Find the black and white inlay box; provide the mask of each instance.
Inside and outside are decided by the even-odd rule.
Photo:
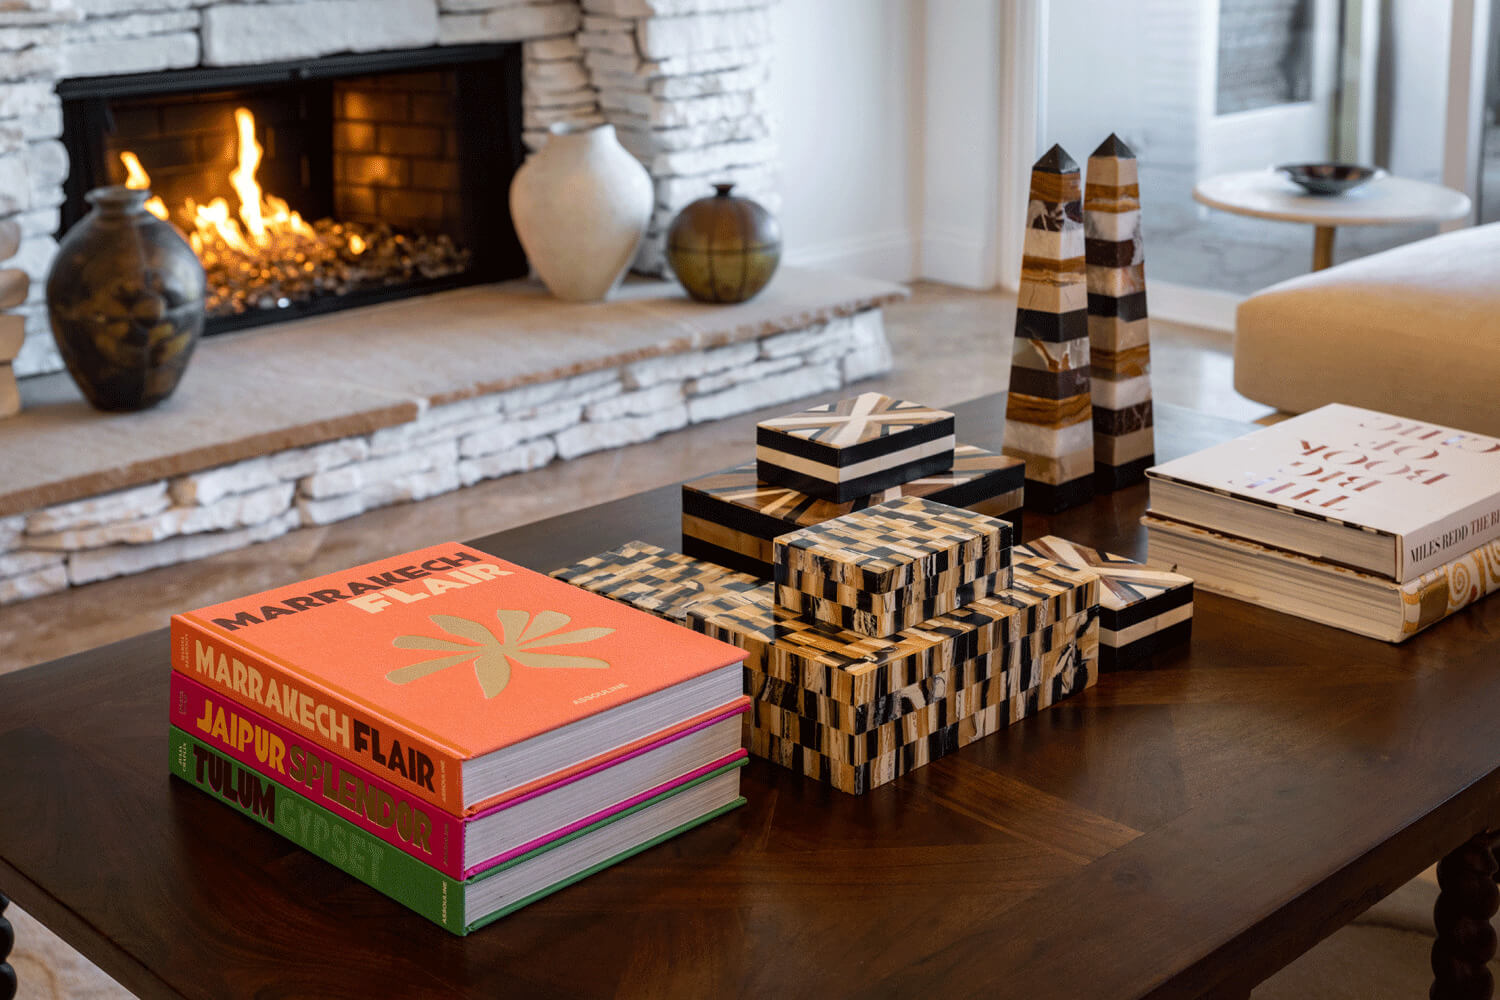
[[[788,487],[817,498],[843,503],[951,468],[954,458],[954,414],[873,392],[759,423],[757,427],[757,473],[760,480]]]
[[[1100,580],[1100,669],[1105,672],[1149,666],[1155,653],[1190,640],[1193,614],[1193,580],[1189,577],[1084,546],[1056,536],[1046,536],[1015,547],[1015,557],[1041,558],[1071,568],[1097,574]]]

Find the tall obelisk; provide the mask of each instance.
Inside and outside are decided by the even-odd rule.
[[[1094,453],[1090,390],[1089,329],[1081,182],[1079,166],[1056,144],[1033,166],[1006,418],[1004,453],[1024,459],[1026,466],[1025,507],[1042,512],[1056,512],[1089,500],[1094,492]]]
[[[1131,149],[1113,133],[1089,157],[1084,201],[1088,300],[1088,328],[1090,337],[1096,489],[1106,492],[1143,481],[1145,469],[1155,462],[1147,310],[1137,162]]]

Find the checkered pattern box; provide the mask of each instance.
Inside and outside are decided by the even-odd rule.
[[[1100,579],[1100,666],[1105,672],[1147,666],[1156,652],[1191,639],[1193,607],[1193,582],[1191,578],[1077,544],[1055,536],[1047,536],[1016,547],[1016,559],[1043,559],[1097,574]]]
[[[1097,578],[1036,559],[1016,564],[1014,587],[887,639],[864,637],[791,618],[771,604],[769,588],[697,604],[689,614],[694,628],[747,649],[746,688],[756,703],[747,724],[751,752],[857,795],[1092,685],[1098,674]]]
[[[1003,656],[1008,668],[880,725],[856,734],[764,701],[754,700],[746,725],[752,729],[763,729],[845,764],[863,764],[929,737],[975,715],[1002,704],[1014,708],[1035,699],[1021,718],[1052,705],[1055,696],[1064,697],[1081,681],[1087,685],[1087,669],[1077,669],[1088,648],[1097,649],[1096,617],[1089,615],[1078,617],[1088,623],[1081,635],[1068,637],[1074,641],[1056,642],[1051,633],[1063,631],[1062,625],[1049,628],[1047,642],[1032,642],[1041,635],[1026,636],[1005,648]],[[1035,645],[1041,650],[1023,666],[1017,660],[1016,649],[1030,649]]]
[[[681,624],[686,622],[688,609],[695,604],[708,599],[732,600],[762,586],[757,579],[640,541],[631,541],[617,548],[553,571],[552,576],[638,609]]]
[[[757,424],[757,456],[758,478],[826,500],[848,502],[951,467],[954,459],[954,414],[872,392]]]
[[[687,554],[764,578],[772,577],[773,542],[777,537],[904,496],[915,496],[1009,520],[1018,535],[1024,495],[1024,461],[963,444],[955,446],[953,468],[840,504],[758,479],[754,461],[686,483],[682,488],[682,548]]]
[[[1078,617],[1089,625],[1077,641],[1048,649],[1037,675],[1048,679],[1021,688],[1015,674],[1005,674],[967,690],[954,704],[966,704],[932,720],[930,713],[915,717],[927,723],[914,728],[920,734],[910,739],[896,738],[907,722],[900,719],[886,731],[855,736],[819,724],[804,715],[776,711],[762,703],[752,702],[752,714],[745,717],[749,752],[851,794],[861,794],[1032,715],[1091,685],[1097,677],[1098,617],[1091,612]]]
[[[868,704],[1070,617],[1098,604],[1098,576],[1038,560],[1017,564],[1012,587],[887,638],[869,637],[793,618],[775,606],[770,587],[696,603],[688,612],[689,623],[697,630],[747,650],[746,667],[850,705]]]
[[[1065,696],[1081,678],[1087,687],[1087,671],[1094,666],[1097,636],[1090,638],[1098,610],[1092,606],[1065,619],[1038,629],[867,702],[851,703],[808,690],[791,681],[773,677],[747,665],[745,669],[745,691],[754,701],[850,735],[861,735],[899,721],[937,712],[937,717],[927,721],[933,729],[966,715],[964,704],[978,708],[990,702],[984,691],[1020,694],[1045,683],[1054,698]],[[1048,657],[1052,651],[1071,644],[1082,643],[1084,675],[1070,674],[1067,664]]]
[[[920,498],[902,497],[783,536],[774,542],[773,563],[776,602],[807,621],[837,626],[868,636],[885,636],[1010,586],[1013,528],[1005,521]]]

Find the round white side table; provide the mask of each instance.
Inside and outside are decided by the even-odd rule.
[[[1379,176],[1354,189],[1335,195],[1312,195],[1275,170],[1267,169],[1219,175],[1202,180],[1193,189],[1193,199],[1210,207],[1240,215],[1315,225],[1312,270],[1321,270],[1332,265],[1335,230],[1340,226],[1438,222],[1464,217],[1470,211],[1471,201],[1464,193],[1435,184],[1385,175]]]

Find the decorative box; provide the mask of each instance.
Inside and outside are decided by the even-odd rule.
[[[1100,581],[1100,666],[1105,672],[1144,666],[1158,650],[1190,640],[1193,608],[1193,581],[1188,577],[1080,545],[1055,536],[1047,536],[1015,547],[1016,559],[1039,558],[1098,574]]]
[[[766,420],[757,425],[757,465],[759,479],[841,504],[952,467],[955,446],[953,413],[871,392],[783,417]]]
[[[552,572],[551,576],[643,611],[680,623],[686,622],[688,608],[705,599],[724,598],[754,590],[762,585],[758,579],[638,541],[631,541],[617,548]]]
[[[1034,559],[1016,564],[1012,587],[885,639],[868,637],[792,618],[773,604],[771,587],[700,602],[688,614],[693,628],[746,649],[746,689],[756,703],[747,725],[751,752],[852,793],[862,793],[1091,685],[1098,675],[1097,577]]]
[[[869,636],[886,636],[932,616],[961,606],[977,597],[1008,588],[1011,580],[1010,565],[1013,528],[1005,521],[920,498],[902,497],[777,538],[772,553],[777,602],[809,621],[837,626]]]
[[[912,495],[1012,521],[1018,538],[1024,495],[1024,461],[970,445],[957,445],[951,470],[924,476],[858,499],[837,503],[757,479],[754,461],[686,483],[682,488],[682,547],[687,554],[764,578],[772,577],[773,541],[781,535],[828,521],[891,499]]]
[[[776,602],[783,610],[806,621],[825,624],[869,636],[887,636],[958,608],[1003,589],[1010,577],[1008,565],[986,572],[994,562],[954,568],[962,571],[962,577],[953,571],[921,579],[912,585],[881,593],[871,593],[794,573],[786,575],[786,583],[777,583],[774,591]]]

